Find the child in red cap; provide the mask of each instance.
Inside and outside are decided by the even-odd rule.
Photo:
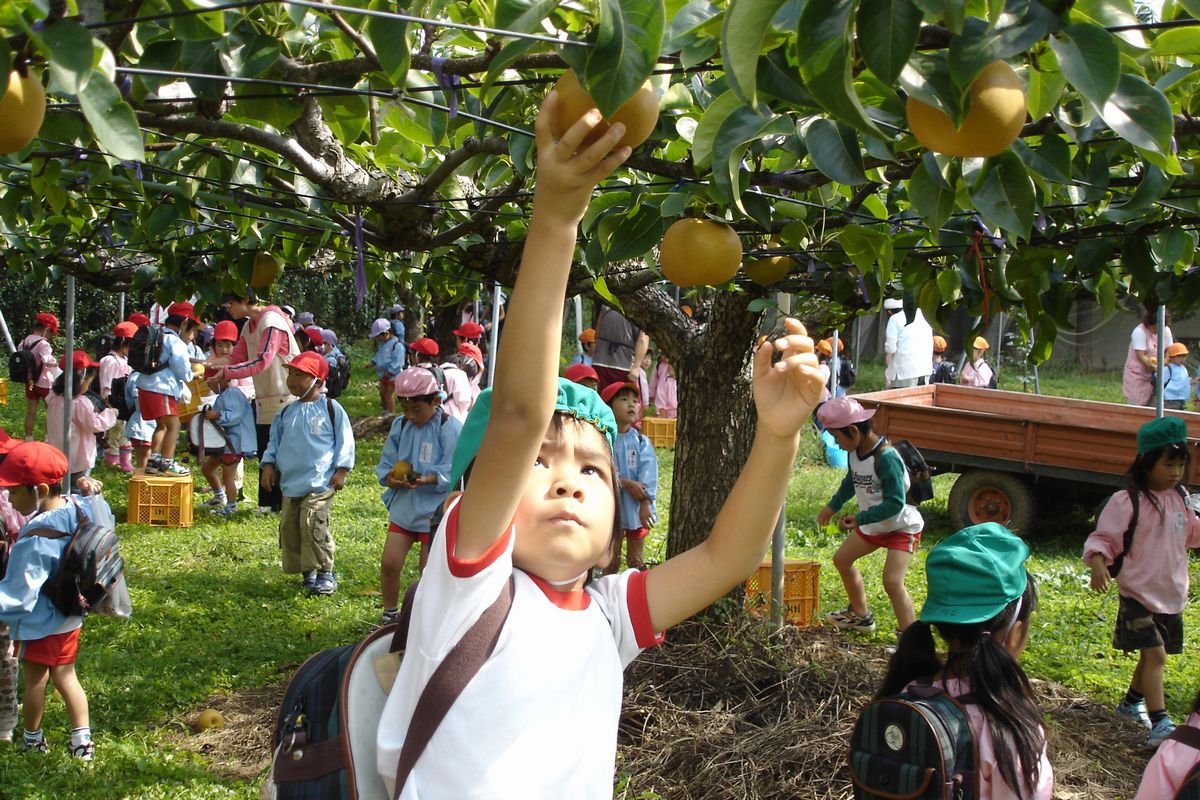
[[[282,491],[283,501],[279,530],[284,574],[303,573],[302,587],[314,595],[331,595],[337,590],[334,570],[334,542],[329,526],[329,510],[334,493],[344,487],[346,474],[354,467],[355,442],[348,416],[337,400],[321,396],[329,365],[320,354],[310,351],[297,355],[287,366],[287,387],[298,400],[283,408],[272,421],[267,448],[261,456],[261,480],[269,491],[277,483]]]
[[[13,449],[0,465],[0,486],[9,487],[9,501],[18,512],[31,516],[12,549],[7,571],[0,583],[0,622],[7,623],[22,666],[25,687],[23,696],[24,750],[46,752],[47,746],[41,727],[47,682],[52,682],[64,701],[71,728],[70,754],[89,761],[93,753],[87,698],[74,669],[82,617],[65,617],[41,590],[48,576],[55,575],[70,537],[38,535],[35,531],[46,530],[70,534],[78,527],[82,507],[61,497],[62,480],[68,469],[67,458],[57,449],[43,442],[25,442]]]
[[[18,662],[14,653],[7,624],[0,623],[0,741],[11,742],[18,719]],[[0,548],[10,548],[17,540],[20,530],[27,520],[27,516],[15,510],[9,501],[7,489],[0,489]],[[0,462],[22,441],[11,437],[0,428]]]
[[[105,406],[101,409],[88,393],[96,376],[95,364],[84,350],[75,350],[71,358],[72,398],[69,451],[63,434],[66,369],[65,358],[59,364],[64,371],[55,381],[47,403],[46,442],[69,454],[70,487],[75,488],[80,477],[89,477],[96,460],[97,448],[96,433],[105,433],[117,423],[116,409]]]
[[[99,359],[98,373],[99,396],[111,407],[110,399],[113,379],[129,376],[131,369],[127,360],[133,337],[137,330],[137,325],[129,320],[117,324],[112,330],[113,342],[111,350]],[[105,460],[125,473],[132,473],[132,445],[124,433],[124,426],[116,426],[109,429],[106,438]]]
[[[189,346],[201,324],[190,302],[175,302],[168,307],[159,361],[164,366],[156,372],[141,375],[138,382],[138,407],[143,419],[156,424],[151,443],[151,453],[146,468],[147,474],[189,475],[191,470],[175,462],[174,457],[180,429],[178,403],[185,393],[190,400],[190,390],[186,384],[193,378],[192,355]]]
[[[609,384],[601,392],[601,398],[611,407],[617,426],[617,433],[613,452],[616,464],[620,489],[618,504],[619,525],[626,543],[626,561],[629,568],[644,569],[644,545],[652,524],[656,521],[655,508],[658,477],[658,465],[653,446],[649,439],[632,425],[640,418],[639,389],[633,382]],[[621,554],[619,544],[604,574],[616,574],[620,568]]]
[[[44,401],[48,395],[56,373],[56,362],[48,337],[58,335],[58,321],[56,315],[46,312],[35,315],[35,322],[31,331],[17,346],[17,352],[25,351],[31,355],[29,369],[25,377],[25,395],[27,403],[24,424],[24,438],[28,440],[32,439],[39,402]]]

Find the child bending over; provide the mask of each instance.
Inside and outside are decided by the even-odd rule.
[[[228,517],[237,512],[237,482],[238,468],[244,457],[257,457],[257,445],[255,416],[251,405],[244,392],[220,370],[216,370],[216,376],[209,380],[209,388],[217,394],[214,404],[204,411],[204,417],[218,426],[226,440],[224,447],[215,448],[205,447],[202,471],[214,493],[204,504],[217,514]],[[218,468],[221,474],[218,481]]]
[[[577,231],[595,185],[629,156],[629,148],[616,146],[625,126],[618,122],[588,148],[581,143],[601,117],[592,109],[556,142],[549,130],[557,95],[551,91],[535,123],[538,159],[532,216],[500,346],[493,391],[483,393],[469,415],[454,454],[452,483],[471,466],[464,496],[444,516],[416,595],[406,653],[383,712],[378,738],[378,768],[386,783],[395,783],[398,755],[421,691],[450,648],[511,579],[515,585],[514,601],[493,653],[455,703],[399,791],[399,797],[611,797],[624,667],[644,648],[661,642],[662,631],[711,604],[757,569],[783,501],[802,426],[821,391],[812,344],[798,321],[787,321],[789,335],[758,348],[754,357],[758,429],[745,467],[704,543],[646,572],[631,570],[584,585],[593,567],[608,563],[619,531],[617,473],[613,458],[617,422],[596,392],[558,378],[561,316]],[[772,349],[784,357],[772,366]]]

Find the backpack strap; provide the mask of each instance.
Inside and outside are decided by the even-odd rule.
[[[77,516],[76,527],[74,531],[65,531],[48,528],[37,528],[27,531],[25,535],[36,536],[40,536],[46,538],[60,538],[72,536],[91,519],[83,511],[78,501],[74,498],[68,495],[66,501],[75,507]]]
[[[1131,518],[1127,528],[1123,535],[1123,543],[1121,552],[1116,556],[1108,569],[1110,576],[1116,577],[1123,565],[1123,561],[1131,548],[1139,519],[1140,509],[1139,492],[1134,489],[1126,489],[1132,506]]]
[[[498,597],[481,615],[449,652],[435,670],[417,701],[400,754],[396,775],[393,800],[398,800],[411,771],[454,702],[492,654],[511,608],[515,591],[514,578],[510,577],[504,584]],[[406,639],[412,599],[407,592],[400,624]],[[397,637],[402,633],[398,627]]]
[[[1176,741],[1194,749],[1200,750],[1200,730],[1190,725],[1178,725],[1167,738],[1170,740]]]

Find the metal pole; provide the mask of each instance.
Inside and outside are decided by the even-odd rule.
[[[10,350],[15,352],[16,348],[10,334],[6,321],[2,312],[0,312],[0,331],[2,331],[3,335]]]
[[[573,302],[575,318],[575,327],[577,351],[582,356],[584,352],[582,343],[579,339],[584,328],[582,317],[583,310],[582,307],[582,300],[581,296],[577,295],[573,297]]]
[[[783,623],[783,602],[785,573],[784,536],[784,528],[786,505],[786,500],[779,513],[772,536],[771,548],[772,556],[771,588],[769,610],[769,614],[772,627],[777,630],[781,628]]]
[[[1035,394],[1040,395],[1040,381],[1039,377],[1038,368],[1036,364],[1033,367],[1033,374]]]
[[[118,322],[125,320],[125,312],[126,296],[125,292],[120,292],[119,297]]]
[[[68,456],[68,469],[63,479],[64,486],[63,493],[68,495],[73,489],[70,482],[71,471],[69,464],[72,412],[74,395],[72,358],[74,350],[75,277],[68,273],[66,280],[65,333],[63,412],[63,434],[62,445],[64,454]]]
[[[831,398],[836,397],[840,372],[840,358],[838,354],[839,332],[835,329],[832,334],[832,353],[831,357],[830,394]]]
[[[995,375],[998,387],[1001,368],[1002,350],[1004,338],[1004,311],[998,312],[998,330],[996,340],[996,364]]]
[[[501,287],[498,282],[494,282],[493,293],[492,326],[490,340],[488,364],[488,387],[493,386],[493,381],[498,344],[500,303],[501,303]]]
[[[1159,304],[1157,311],[1157,361],[1155,371],[1155,384],[1156,388],[1155,405],[1156,418],[1164,416],[1164,362],[1166,314],[1166,308],[1165,304]]]

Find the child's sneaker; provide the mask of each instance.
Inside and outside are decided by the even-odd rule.
[[[48,752],[48,747],[45,738],[43,737],[34,742],[25,741],[22,752],[36,752],[44,754]]]
[[[309,591],[313,596],[326,596],[334,594],[337,588],[337,584],[335,574],[329,571],[318,571],[314,582]]]
[[[1143,700],[1133,704],[1128,703],[1124,698],[1115,708],[1114,711],[1117,715],[1133,721],[1140,725],[1145,729],[1150,730],[1152,726],[1145,701]]]
[[[398,622],[400,618],[400,613],[398,609],[396,610],[384,610],[376,627],[383,627]]]
[[[78,745],[69,747],[68,749],[71,756],[78,758],[84,761],[92,761],[94,756],[94,746],[93,742],[89,740]]]
[[[192,474],[189,469],[173,460],[169,460],[163,459],[160,471],[165,474],[175,476],[184,476]]]
[[[317,570],[311,570],[302,573],[302,579],[301,586],[304,591],[311,591],[316,582],[317,574]]]
[[[224,493],[218,495],[216,494],[202,502],[201,505],[203,508],[216,509],[223,507],[227,504]]]
[[[164,461],[160,455],[152,454],[147,461],[145,468],[145,474],[158,474],[164,471]]]
[[[826,615],[827,621],[835,627],[841,630],[850,630],[869,633],[875,631],[876,625],[873,615],[870,611],[864,616],[857,615],[849,606],[839,611],[831,612]]]
[[[1145,744],[1149,748],[1157,748],[1161,743],[1167,739],[1176,728],[1176,725],[1168,716],[1161,719],[1150,728]]]
[[[225,504],[218,508],[213,509],[213,514],[227,519],[233,517],[237,512],[237,502]]]

